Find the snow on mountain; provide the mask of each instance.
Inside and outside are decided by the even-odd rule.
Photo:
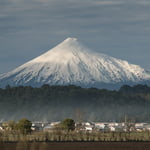
[[[40,56],[26,63],[10,72],[0,75],[0,87],[4,87],[9,84],[9,85],[14,86],[23,85],[40,86],[44,84],[57,85],[71,85],[69,84],[79,85],[85,87],[109,88],[111,85],[115,86],[125,84],[135,84],[150,81],[150,73],[149,73],[138,65],[129,64],[128,62],[108,56],[107,55],[92,51],[84,46],[75,38],[67,38],[67,39],[52,49]]]

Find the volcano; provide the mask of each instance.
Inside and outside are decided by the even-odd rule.
[[[129,84],[129,85],[150,83],[150,72],[141,67],[137,65],[131,64],[126,61],[109,56],[89,49],[78,41],[78,39],[74,38],[68,38],[55,47],[38,57],[7,73],[0,75],[0,87],[3,88],[8,85],[13,86],[21,86],[19,85],[38,87],[44,84],[55,85],[75,85],[83,87],[90,87],[103,88],[114,89],[118,88],[124,84]]]

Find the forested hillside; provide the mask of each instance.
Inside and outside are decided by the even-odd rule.
[[[31,120],[50,121],[62,120],[67,117],[73,118],[77,120],[79,119],[91,121],[111,121],[115,120],[120,121],[124,118],[125,115],[137,121],[141,121],[150,122],[150,87],[143,85],[137,85],[133,87],[126,85],[122,86],[119,91],[112,91],[104,89],[88,88],[83,88],[71,85],[69,86],[54,86],[44,85],[39,88],[35,88],[28,86],[24,87],[22,86],[16,87],[12,87],[8,86],[4,89],[0,89],[0,120],[16,120],[22,118],[27,118]]]

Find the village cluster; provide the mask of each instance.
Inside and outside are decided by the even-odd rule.
[[[138,131],[136,132],[150,131],[150,124],[148,123],[137,123],[123,122],[119,123],[115,122],[83,122],[81,123],[75,123],[75,129],[78,133],[79,131],[92,132],[96,132],[94,131],[101,132],[131,132]],[[32,130],[35,131],[48,131],[50,132],[54,130],[56,126],[57,125],[61,122],[59,121],[57,122],[50,122],[52,123],[44,122],[33,122],[32,125]]]
[[[150,131],[150,124],[148,123],[139,123],[123,122],[119,123],[115,122],[85,122],[77,123],[76,121],[75,126],[75,131],[80,132],[78,131],[93,132],[131,132],[138,131],[136,132]],[[31,130],[34,131],[44,131],[51,132],[57,128],[55,127],[61,123],[62,122],[58,121],[56,122],[32,122],[32,125]],[[0,131],[9,130],[8,128],[4,128],[7,126],[7,123],[0,122]]]

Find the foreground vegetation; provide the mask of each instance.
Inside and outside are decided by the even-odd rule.
[[[20,142],[18,141],[25,142],[62,142],[66,141],[66,142],[70,141],[75,142],[97,142],[111,142],[113,141],[118,142],[116,141],[127,142],[132,141],[136,142],[149,141],[150,143],[150,132],[110,132],[105,133],[99,132],[91,132],[93,133],[85,132],[67,131],[62,131],[44,132],[34,132],[30,134],[20,134],[20,132],[14,132],[6,131],[0,133],[0,142]]]
[[[94,131],[89,132],[76,130],[74,120],[70,119],[66,119],[59,123],[60,124],[55,125],[53,129],[48,131],[32,131],[31,128],[31,122],[26,119],[22,119],[17,122],[12,121],[8,121],[8,122],[3,124],[5,124],[5,130],[0,131],[0,149],[3,150],[58,150],[93,150],[145,150],[149,150],[150,144],[150,131],[137,132],[133,131],[123,132],[119,131],[114,132]]]

